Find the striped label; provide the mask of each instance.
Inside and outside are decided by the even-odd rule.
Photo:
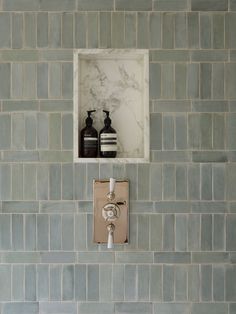
[[[117,134],[115,133],[103,133],[100,135],[101,151],[103,152],[107,152],[111,151],[112,152],[117,151]]]

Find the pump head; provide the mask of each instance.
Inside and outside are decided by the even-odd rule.
[[[88,117],[86,119],[86,126],[92,126],[93,122],[93,119],[91,117],[91,113],[96,112],[96,110],[89,110],[88,112],[87,110]]]
[[[106,114],[106,118],[104,119],[104,123],[106,126],[110,126],[111,122],[111,119],[109,117],[109,111],[105,110],[102,111]]]

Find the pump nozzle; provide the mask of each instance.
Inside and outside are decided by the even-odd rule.
[[[108,118],[109,116],[109,111],[105,110],[102,111],[105,112],[107,116]]]
[[[90,127],[91,125],[92,127],[93,122],[92,118],[90,116],[92,115],[90,114],[94,112],[97,110],[89,110],[88,112],[87,110],[88,117],[86,119],[86,126]]]
[[[97,111],[95,110],[89,110],[88,112],[87,110],[88,116],[89,117],[92,115],[90,114]]]

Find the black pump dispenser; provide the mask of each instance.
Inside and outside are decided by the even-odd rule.
[[[97,110],[91,110],[87,111],[88,116],[85,121],[86,125],[86,127],[81,130],[80,143],[80,157],[90,158],[95,157],[97,157],[98,151],[98,133],[96,129],[92,126],[93,122],[93,120],[91,117],[91,113],[95,112]]]
[[[102,111],[106,114],[106,118],[104,120],[104,128],[100,131],[99,140],[100,138],[99,147],[100,156],[106,158],[112,158],[116,157],[117,151],[117,136],[116,132],[111,126],[111,122],[112,122],[109,116],[109,111],[105,110]]]

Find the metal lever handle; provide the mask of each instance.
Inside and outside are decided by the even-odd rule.
[[[115,227],[114,224],[109,224],[107,227],[108,233],[108,237],[107,248],[109,249],[113,249],[114,245],[114,242],[113,235]]]

